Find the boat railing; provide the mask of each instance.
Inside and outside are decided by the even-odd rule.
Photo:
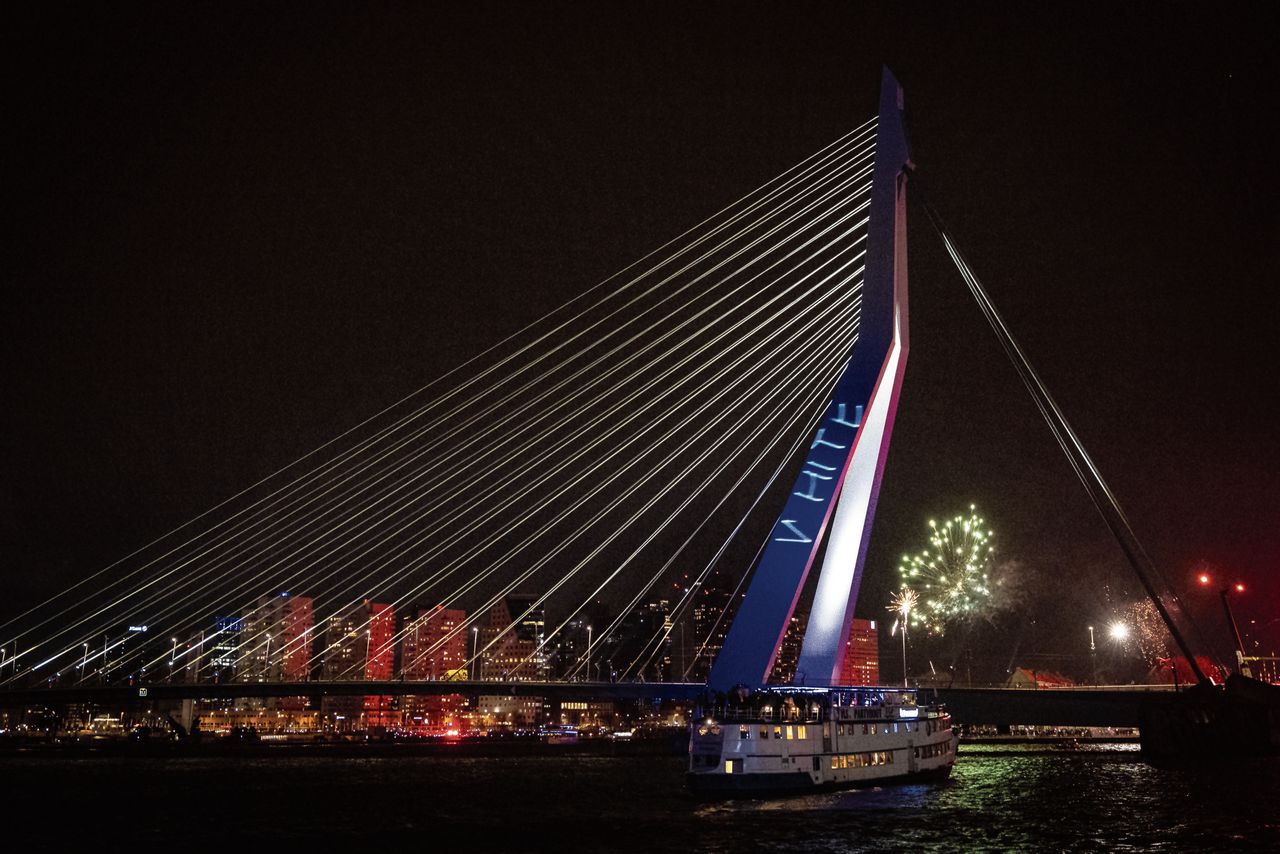
[[[732,723],[756,722],[761,723],[819,723],[826,719],[822,707],[811,707],[805,710],[799,707],[755,706],[744,706],[729,704],[714,704],[702,707],[704,714],[719,722]]]

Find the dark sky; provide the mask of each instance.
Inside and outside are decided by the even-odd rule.
[[[1176,587],[1203,561],[1251,585],[1241,613],[1263,625],[1280,612],[1280,453],[1277,449],[1276,171],[1273,162],[1276,62],[1261,5],[1144,4],[1026,13],[1026,4],[880,7],[843,3],[636,4],[466,4],[394,9],[209,4],[26,10],[4,27],[8,297],[3,315],[4,455],[0,462],[2,611],[21,610],[278,468],[553,308],[859,124],[873,113],[881,64],[891,65],[904,86],[915,159],[932,198],[1129,513],[1139,536]],[[1108,587],[1137,593],[1120,557],[917,209],[911,226],[912,348],[870,563],[888,568],[921,538],[923,518],[976,501],[998,533],[1003,560],[1019,560],[1036,595],[1027,613],[1056,615],[1058,628],[1104,619]],[[891,581],[886,574],[862,612],[874,617]],[[1198,613],[1219,640],[1221,619],[1208,601]]]

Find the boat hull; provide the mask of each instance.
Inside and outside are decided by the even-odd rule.
[[[718,800],[783,797],[862,788],[921,783],[937,783],[948,779],[952,766],[946,766],[884,777],[835,781],[814,782],[810,774],[803,771],[787,773],[747,773],[728,775],[697,773],[686,773],[686,783],[689,791],[700,800]]]

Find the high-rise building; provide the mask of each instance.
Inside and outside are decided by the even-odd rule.
[[[387,680],[393,676],[395,623],[391,606],[365,600],[348,611],[330,616],[325,628],[324,649],[321,658],[322,679],[329,681],[356,680]]]
[[[325,628],[324,650],[321,659],[321,674],[324,681],[383,681],[391,679],[394,671],[395,618],[391,606],[366,599],[351,609],[330,617]],[[391,725],[398,716],[392,696],[369,695],[362,698],[327,698],[324,704],[325,712],[344,722],[343,729],[359,727],[361,716],[365,726],[378,727]]]
[[[241,620],[239,651],[236,664],[238,681],[270,682],[274,681],[299,682],[309,680],[313,637],[313,604],[310,597],[292,595],[286,592],[261,597],[253,610]],[[207,635],[201,643],[208,643]]]
[[[234,680],[239,656],[239,650],[243,628],[243,620],[238,617],[216,617],[214,624],[214,632],[209,639],[210,649],[208,664],[212,680],[216,682]]]
[[[548,656],[543,646],[545,619],[542,609],[533,607],[534,597],[512,595],[496,602],[487,613],[479,628],[479,646],[484,651],[480,657],[480,678],[488,680],[532,681],[546,678]]]
[[[433,608],[418,608],[407,617],[402,633],[401,673],[406,680],[467,679],[466,663],[469,656],[470,629],[463,629],[466,618],[466,611],[437,606]]]
[[[597,635],[593,658],[600,666],[598,673],[607,680],[615,674],[621,679],[623,675],[661,681],[668,670],[671,661],[669,651],[670,610],[668,600],[663,600],[634,608],[622,617],[612,631],[603,637]],[[598,630],[603,631],[612,623],[607,623]]]
[[[587,681],[585,653],[589,639],[588,626],[592,624],[590,618],[581,614],[570,619],[557,637],[554,655],[554,677],[563,680],[573,679],[579,681]]]
[[[720,583],[718,571],[712,573],[705,582],[693,591],[693,637],[689,642],[690,678],[697,681],[705,678],[724,643],[732,615],[725,613],[730,604],[731,593]]]
[[[419,607],[407,617],[402,631],[400,673],[406,681],[466,679],[468,675],[467,661],[470,655],[473,632],[465,627],[466,611],[438,606],[434,608]],[[403,715],[405,726],[417,732],[443,733],[460,731],[463,726],[463,716],[469,705],[464,695],[417,695],[404,697]]]
[[[876,621],[856,618],[851,618],[848,641],[845,649],[840,672],[840,685],[876,685],[880,683],[879,664],[878,631]]]
[[[807,620],[793,613],[789,621],[778,651],[769,681],[778,684],[806,684],[805,674],[799,674],[798,680],[796,671],[803,640]]]

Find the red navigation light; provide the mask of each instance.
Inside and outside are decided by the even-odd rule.
[[[1236,592],[1243,593],[1245,590],[1245,585],[1242,583],[1236,583],[1235,588]]]
[[[1210,575],[1201,573],[1198,578],[1200,585],[1208,585],[1211,580]]]

